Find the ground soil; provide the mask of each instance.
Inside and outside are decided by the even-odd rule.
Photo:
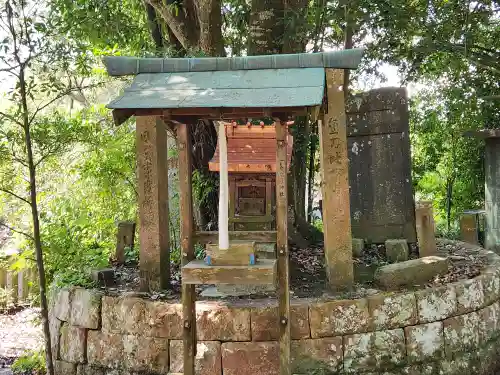
[[[378,267],[388,264],[385,254],[385,246],[374,244],[366,247],[362,257],[354,259],[355,286],[351,292],[333,293],[329,292],[324,264],[324,253],[322,244],[304,249],[290,248],[291,298],[359,298],[380,292],[373,280],[373,275]],[[487,263],[486,259],[470,251],[470,247],[460,242],[440,239],[437,242],[438,250],[438,255],[448,257],[451,261],[448,273],[437,277],[425,285],[414,285],[411,289],[428,288],[478,276]],[[140,281],[137,265],[115,266],[116,284],[102,288],[106,293],[117,294],[125,292],[139,292]],[[172,290],[150,296],[154,299],[177,300],[180,296],[180,270],[178,266],[172,264]],[[240,297],[228,297],[228,299],[239,299],[275,297],[274,292]],[[410,259],[418,258],[418,248],[414,245],[410,245]],[[198,293],[208,286],[197,286]]]

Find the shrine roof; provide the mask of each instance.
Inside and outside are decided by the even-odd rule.
[[[316,106],[322,104],[324,94],[325,74],[323,68],[291,68],[285,69],[214,71],[171,73],[141,73],[136,76],[130,87],[126,88],[122,95],[108,104],[108,108],[115,109],[129,109],[216,108],[299,107]]]
[[[112,76],[135,75],[142,73],[173,73],[188,72],[246,70],[283,69],[298,68],[323,68],[356,69],[361,61],[363,49],[349,49],[351,50],[334,51],[318,53],[308,53],[254,56],[236,57],[225,57],[175,58],[144,58],[120,56],[110,56],[104,57],[103,61],[107,69],[108,74]]]

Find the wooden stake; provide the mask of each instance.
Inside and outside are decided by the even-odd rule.
[[[416,227],[419,249],[419,253],[420,257],[432,256],[437,254],[437,248],[435,236],[435,229],[432,206],[432,202],[422,201],[416,203]]]
[[[291,375],[290,356],[290,341],[291,337],[290,326],[289,287],[289,263],[288,246],[287,223],[287,136],[286,126],[279,121],[275,121],[276,127],[277,153],[276,158],[277,169],[276,176],[276,218],[277,240],[278,262],[278,289],[279,307],[280,347],[280,375]]]
[[[192,185],[191,181],[192,173],[191,153],[190,149],[191,145],[189,130],[186,124],[178,124],[177,131],[178,161],[180,199],[179,200],[181,222],[180,235],[181,239],[182,267],[195,259],[193,239],[193,232],[194,228],[193,217],[192,194]],[[184,375],[195,375],[196,336],[195,285],[189,285],[182,283],[183,322],[184,371]]]
[[[353,270],[349,185],[348,172],[347,141],[346,119],[344,101],[344,94],[342,90],[344,71],[334,69],[326,69],[326,76],[328,103],[328,110],[324,117],[324,121],[318,121],[320,141],[320,158],[322,182],[322,202],[325,256],[327,273],[330,286],[333,290],[341,290],[350,289],[354,283]]]
[[[220,121],[219,126],[218,140],[219,142],[220,175],[219,192],[219,216],[218,220],[219,228],[219,249],[229,249],[228,220],[228,170],[227,147],[227,141],[224,122]]]

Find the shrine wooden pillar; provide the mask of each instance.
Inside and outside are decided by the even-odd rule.
[[[140,264],[141,290],[155,290],[164,289],[169,286],[170,276],[169,222],[168,189],[167,131],[166,124],[155,116],[137,116],[136,122],[138,181],[139,232],[140,240],[140,251],[139,258]]]
[[[179,177],[179,190],[180,194],[179,207],[181,222],[180,232],[181,246],[181,263],[183,267],[195,259],[193,236],[194,226],[192,196],[192,178],[191,143],[189,130],[187,124],[177,124],[178,169]],[[183,321],[183,335],[184,375],[195,375],[196,339],[196,318],[195,303],[196,299],[195,288],[195,284],[189,284],[182,282],[182,289]]]
[[[350,209],[350,201],[348,171],[347,136],[343,86],[344,71],[339,69],[326,69],[326,76],[328,107],[325,111],[323,121],[319,120],[320,158],[322,185],[322,211],[324,235],[324,241],[326,268],[330,287],[335,290],[345,290],[351,288],[354,280],[353,273],[352,244]]]

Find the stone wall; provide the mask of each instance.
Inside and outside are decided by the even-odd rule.
[[[387,293],[354,300],[295,300],[292,305],[292,354],[298,367],[294,373],[313,374],[311,367],[328,368],[331,374],[343,373],[424,375],[429,374],[490,374],[499,350],[495,346],[500,328],[500,257],[490,252],[491,265],[478,277],[437,288],[401,293]],[[182,306],[178,303],[160,302],[134,296],[105,296],[97,291],[77,289],[59,291],[53,299],[50,317],[53,352],[57,359],[56,363],[57,375],[101,375],[162,374],[182,372]],[[197,322],[198,350],[196,361],[199,375],[278,375],[278,331],[276,302],[250,300],[236,303],[204,302],[197,303]]]

